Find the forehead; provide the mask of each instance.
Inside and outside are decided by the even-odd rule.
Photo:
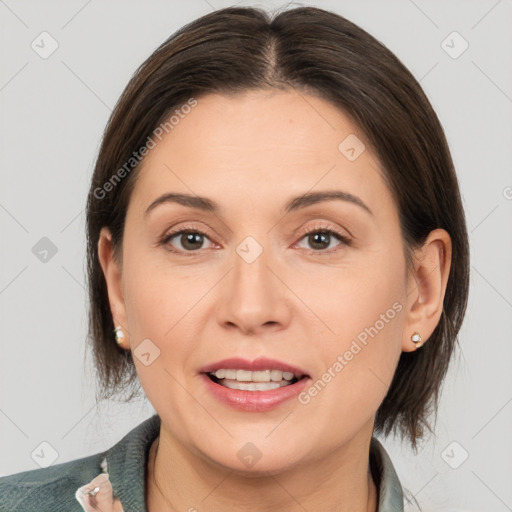
[[[325,158],[337,157],[339,150],[340,136],[356,133],[363,138],[358,129],[340,110],[330,103],[317,97],[299,93],[295,90],[279,91],[262,91],[257,90],[231,96],[211,94],[197,100],[197,105],[179,120],[175,117],[176,124],[165,138],[171,148],[187,143],[187,149],[195,148],[194,156],[202,156],[197,150],[207,143],[210,150],[239,149],[245,152],[257,153],[261,149],[272,148],[279,155],[285,154],[289,158],[307,153],[318,156],[320,148]],[[260,157],[269,157],[273,155],[259,154]]]
[[[356,125],[339,109],[325,100],[292,90],[274,91],[253,91],[233,96],[210,94],[198,99],[196,105],[173,118],[174,123],[160,139],[154,138],[156,145],[144,159],[132,198],[143,206],[164,192],[179,191],[218,198],[218,202],[243,199],[258,202],[284,201],[286,197],[316,189],[337,188],[366,198],[365,202],[373,202],[380,196],[389,194],[381,176],[382,171],[377,160],[364,143],[365,138]]]

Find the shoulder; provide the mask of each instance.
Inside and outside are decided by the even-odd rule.
[[[25,512],[49,510],[53,512],[84,512],[75,497],[75,490],[96,476],[101,470],[101,453],[46,468],[32,470],[19,473],[0,478],[0,512]]]
[[[103,472],[108,472],[114,495],[131,510],[144,510],[145,482],[145,466],[151,443],[159,433],[160,421],[159,415],[153,415],[129,432],[118,442],[106,451],[46,468],[27,471],[0,478],[0,512],[84,512],[75,495],[79,487],[86,485]]]

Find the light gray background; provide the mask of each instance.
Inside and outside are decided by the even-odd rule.
[[[98,452],[116,443],[123,435],[154,412],[144,398],[131,404],[94,403],[94,380],[84,343],[86,334],[85,253],[85,200],[102,130],[115,103],[134,70],[163,40],[188,21],[232,3],[223,0],[165,1],[24,1],[0,0],[1,187],[0,192],[1,257],[0,292],[0,474],[5,475],[39,467],[30,455],[46,440],[59,454],[55,464]],[[391,437],[384,441],[403,484],[427,510],[501,512],[512,509],[512,343],[512,222],[512,2],[503,0],[457,1],[408,0],[360,1],[320,1],[307,3],[338,12],[363,27],[394,51],[419,79],[444,125],[458,172],[470,232],[472,267],[470,304],[462,332],[459,359],[452,367],[445,385],[436,432],[417,454]],[[43,30],[49,32],[60,46],[45,60],[30,47]],[[50,238],[58,252],[43,263],[31,250],[42,237]],[[448,36],[456,30],[470,46],[458,59],[445,52],[447,44],[453,54],[462,48],[462,40]],[[285,2],[240,2],[273,9]],[[466,452],[470,455],[457,469],[452,468],[462,461]]]

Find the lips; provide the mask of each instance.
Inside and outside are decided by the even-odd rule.
[[[200,373],[203,381],[207,388],[217,400],[234,408],[248,412],[264,412],[272,409],[298,395],[311,379],[304,369],[280,361],[266,358],[259,358],[253,361],[237,358],[229,358],[202,367]]]

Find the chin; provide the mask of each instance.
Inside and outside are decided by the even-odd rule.
[[[242,476],[253,478],[281,473],[301,463],[304,450],[297,454],[297,446],[304,446],[301,441],[292,442],[288,450],[283,444],[282,439],[277,437],[272,441],[264,437],[269,435],[267,431],[259,437],[246,435],[241,438],[235,438],[221,442],[210,442],[203,446],[197,445],[196,447],[202,455],[212,463],[226,470],[234,472]],[[213,445],[217,448],[212,449]]]

